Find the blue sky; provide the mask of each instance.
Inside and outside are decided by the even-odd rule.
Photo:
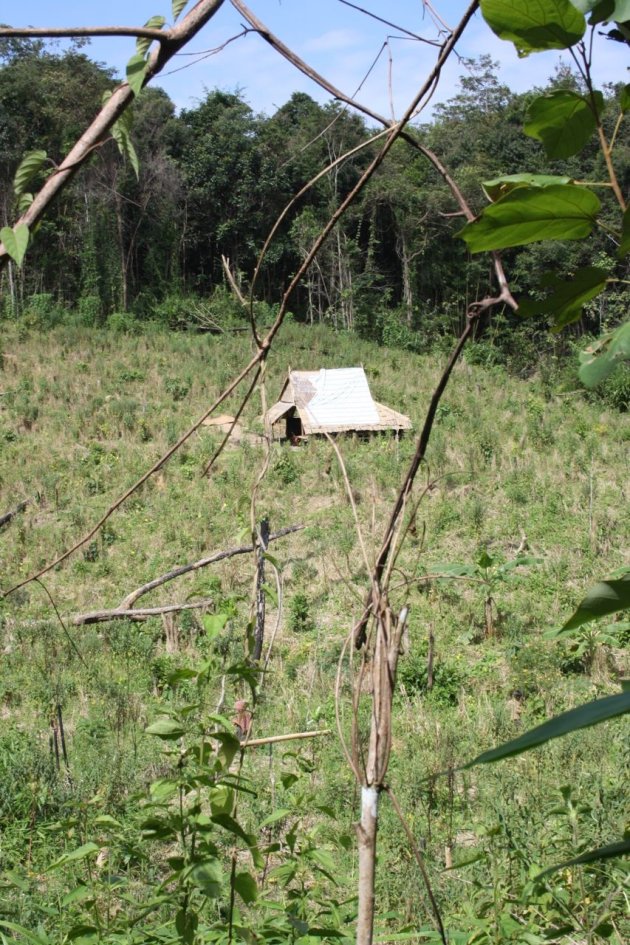
[[[337,0],[248,0],[248,6],[288,45],[345,92],[354,94],[389,36],[389,43],[357,97],[383,114],[400,116],[435,60],[433,47],[402,36],[399,32],[364,15]],[[328,97],[284,61],[256,35],[251,34],[233,42],[221,52],[197,61],[195,56],[178,56],[168,67],[155,83],[163,87],[179,108],[191,107],[204,96],[204,90],[217,87],[231,91],[239,87],[254,110],[271,113],[299,89],[322,101]],[[23,0],[19,3],[0,4],[0,19],[17,26],[105,25],[109,24],[142,25],[151,15],[162,14],[170,21],[171,0],[90,0]],[[474,57],[487,52],[500,63],[500,79],[518,92],[545,81],[565,54],[551,52],[519,61],[511,45],[495,38],[477,13],[458,49],[461,56]],[[356,0],[357,4],[411,32],[434,40],[438,29],[419,0]],[[189,48],[189,52],[203,52],[219,46],[242,31],[241,19],[228,0]],[[597,50],[596,83],[628,80],[628,48],[600,38]],[[93,58],[111,65],[123,75],[126,61],[134,51],[134,39],[95,39],[85,52]],[[462,67],[454,58],[445,69],[434,103],[454,95]],[[432,6],[451,27],[468,4],[459,0],[433,0]],[[392,95],[388,91],[390,70]]]

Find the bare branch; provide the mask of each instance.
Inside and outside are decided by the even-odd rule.
[[[119,619],[124,619],[134,621],[143,621],[153,616],[179,612],[186,610],[199,609],[210,606],[214,603],[213,599],[206,599],[198,602],[166,605],[160,607],[137,609],[118,608],[110,610],[97,611],[76,615],[70,619],[70,623],[75,626],[91,624]]]
[[[163,42],[169,40],[169,32],[153,28],[143,27],[108,26],[98,26],[96,27],[63,27],[59,28],[39,27],[14,28],[8,27],[0,27],[0,38],[30,38],[34,37],[49,38],[65,38],[99,36],[105,37],[110,36],[121,36],[142,37]]]
[[[218,552],[192,563],[175,568],[132,591],[120,604],[118,610],[130,609],[138,599],[153,590],[179,577],[210,565],[239,555],[250,554],[255,550],[255,545],[249,544]],[[305,528],[303,525],[295,525],[281,529],[269,536],[269,542],[275,541]]]
[[[319,737],[326,736],[331,734],[331,730],[327,729],[282,735],[266,737],[248,740],[242,744],[241,748],[248,748],[277,743]]]

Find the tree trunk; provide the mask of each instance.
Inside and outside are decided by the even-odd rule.
[[[376,849],[378,820],[378,805],[380,789],[374,786],[361,788],[361,818],[356,827],[358,846],[358,864],[359,868],[357,933],[356,940],[357,945],[372,945],[374,924],[375,894]]]

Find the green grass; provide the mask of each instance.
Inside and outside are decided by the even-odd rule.
[[[429,484],[399,562],[393,603],[411,607],[410,649],[402,659],[390,777],[425,852],[450,928],[481,935],[476,941],[516,941],[489,883],[533,933],[553,911],[530,886],[533,866],[564,860],[575,849],[611,842],[623,833],[624,722],[609,724],[490,769],[434,782],[426,778],[580,701],[615,690],[617,677],[628,672],[625,649],[594,642],[587,660],[573,658],[571,643],[553,643],[542,635],[566,620],[591,582],[619,567],[630,544],[627,510],[627,446],[622,416],[575,395],[554,394],[548,378],[514,379],[501,368],[475,365],[472,359],[458,365],[441,407],[417,495]],[[160,714],[195,693],[184,688],[179,697],[166,682],[173,669],[196,661],[208,648],[198,615],[177,617],[178,646],[167,649],[161,620],[62,629],[41,586],[32,583],[0,604],[2,667],[0,674],[0,795],[4,834],[0,871],[25,870],[28,893],[11,892],[4,916],[32,928],[55,924],[45,911],[64,888],[65,877],[45,871],[64,845],[83,842],[82,827],[69,825],[70,811],[90,811],[89,802],[132,825],[139,792],[168,765],[143,729]],[[203,412],[251,353],[249,339],[155,332],[138,335],[62,327],[43,335],[10,327],[4,333],[0,396],[0,513],[27,499],[30,505],[0,535],[0,572],[4,589],[64,551]],[[308,527],[271,547],[281,566],[285,606],[256,720],[257,736],[334,725],[334,678],[341,645],[360,610],[366,577],[343,480],[328,442],[314,439],[296,451],[274,443],[269,472],[257,493],[256,518],[268,515],[273,529],[299,523]],[[115,606],[130,590],[172,567],[248,540],[251,493],[262,464],[263,448],[250,442],[226,449],[208,478],[200,474],[220,438],[204,426],[162,470],[121,508],[87,547],[43,580],[62,616]],[[417,432],[445,358],[374,347],[350,335],[289,325],[273,350],[267,375],[266,402],[273,403],[289,366],[304,369],[364,364],[375,399],[409,415]],[[263,752],[247,755],[246,772],[256,783],[257,798],[242,801],[241,816],[250,829],[291,794],[277,780],[288,765],[302,764],[300,783],[338,818],[333,823],[311,811],[302,823],[330,847],[341,829],[351,835],[357,807],[352,782],[335,737],[273,753],[275,783],[269,781],[270,759]],[[414,446],[414,437],[365,439],[339,438],[368,550],[372,559]],[[252,589],[252,561],[242,556],[177,580],[142,599],[147,606],[208,596],[231,617],[219,641],[226,660],[242,657]],[[392,909],[391,929],[427,922],[426,905],[402,832],[384,804],[379,877],[381,915]],[[484,588],[471,581],[417,582],[437,562],[474,562],[483,549],[499,562],[512,559],[525,537],[529,553],[543,560],[494,587],[497,638],[484,639]],[[576,877],[556,877],[553,894],[564,904],[551,922],[590,921],[608,895],[615,928],[619,928],[618,875],[613,866]],[[49,746],[52,710],[62,705],[72,777],[57,771]],[[351,850],[337,850],[342,900],[351,896],[356,866]],[[138,890],[147,889],[162,875],[160,862],[132,867]],[[243,428],[260,433],[261,402],[257,394],[244,411]],[[427,693],[426,656],[429,629],[436,639],[435,683]],[[473,850],[481,858],[461,872],[443,872],[446,856],[464,860]],[[577,828],[560,789],[569,783],[581,807]],[[276,622],[275,604],[268,600],[268,629]],[[228,682],[226,713],[238,693]],[[270,895],[282,900],[282,888],[271,883]],[[236,395],[219,409],[235,412]]]

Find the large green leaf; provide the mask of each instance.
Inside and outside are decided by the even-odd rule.
[[[630,321],[627,321],[612,332],[605,334],[579,354],[581,365],[579,371],[580,380],[589,388],[593,388],[606,379],[621,362],[630,360]]]
[[[145,734],[154,735],[164,740],[172,740],[180,738],[185,734],[185,730],[179,723],[169,719],[163,719],[151,724],[145,730]]]
[[[153,40],[147,37],[138,37],[136,41],[136,49],[138,55],[144,58]],[[153,29],[162,29],[166,21],[163,16],[156,15],[150,18],[144,25],[146,28]]]
[[[15,195],[19,196],[25,192],[30,182],[41,169],[47,159],[47,153],[43,150],[34,150],[25,154],[15,174],[13,184]]]
[[[13,229],[9,227],[3,227],[0,231],[0,239],[9,255],[16,263],[20,268],[29,243],[30,233],[27,224],[19,223]]]
[[[547,187],[554,184],[561,185],[571,183],[572,179],[568,176],[544,175],[525,173],[509,175],[483,182],[482,186],[489,200],[495,202],[512,190],[526,185],[542,187]]]
[[[630,569],[621,578],[598,582],[587,594],[580,604],[575,612],[561,628],[561,633],[572,631],[589,622],[630,608]]]
[[[630,0],[572,0],[573,5],[584,14],[591,12],[589,23],[593,25],[600,23],[613,21],[624,22],[630,18]]]
[[[620,109],[623,114],[627,113],[630,109],[630,84],[625,84],[621,89],[619,96],[619,103]]]
[[[566,158],[577,153],[582,149],[596,129],[597,124],[594,107],[600,115],[604,107],[604,98],[601,92],[594,92],[592,98],[587,98],[569,90],[560,89],[536,98],[531,102],[527,113],[524,130],[526,134],[541,141],[549,158],[554,159]]]
[[[130,162],[137,179],[139,176],[139,161],[136,150],[131,138],[131,131],[133,123],[133,112],[128,108],[119,118],[112,127],[112,135],[117,144],[120,152],[124,159]]]
[[[99,853],[100,847],[92,841],[82,845],[73,851],[64,854],[49,866],[47,870],[52,870],[71,862],[77,862]]]
[[[147,62],[144,56],[136,53],[128,62],[126,68],[126,75],[127,81],[135,96],[139,95],[143,86],[146,74]]]
[[[256,881],[250,873],[246,872],[239,872],[234,879],[234,888],[241,898],[246,904],[250,904],[256,900],[258,893]]]
[[[546,743],[551,740],[581,729],[596,725],[629,712],[630,708],[630,690],[591,702],[563,713],[526,732],[518,738],[502,744],[495,748],[481,754],[462,767],[466,770],[476,765],[490,763],[514,756]]]
[[[495,203],[486,208],[478,218],[467,225],[457,234],[465,240],[471,252],[477,252],[502,249],[550,239],[571,240],[584,238],[590,234],[596,222],[596,217],[601,205],[596,195],[585,188],[572,184],[543,187],[521,186],[511,191]]]
[[[592,850],[571,859],[555,865],[546,869],[533,878],[537,880],[559,870],[572,866],[586,864],[593,862],[624,856],[630,853],[630,839],[627,839]]]
[[[173,19],[176,20],[184,8],[186,7],[188,0],[172,0],[172,11]]]
[[[603,291],[606,286],[608,275],[606,271],[597,267],[586,267],[577,271],[569,281],[562,281],[554,275],[548,280],[546,287],[552,290],[544,300],[525,300],[519,306],[519,314],[526,317],[543,314],[555,315],[554,326],[555,331],[579,319],[584,305]]]
[[[213,898],[217,898],[221,895],[223,879],[223,875],[221,865],[218,860],[210,860],[198,864],[193,867],[189,874],[190,881],[202,891],[207,896]]]
[[[586,28],[585,18],[569,0],[535,0],[535,2],[523,2],[523,0],[481,0],[481,10],[486,21],[496,35],[515,44],[519,56],[525,56],[534,51],[569,48],[582,38]]]

